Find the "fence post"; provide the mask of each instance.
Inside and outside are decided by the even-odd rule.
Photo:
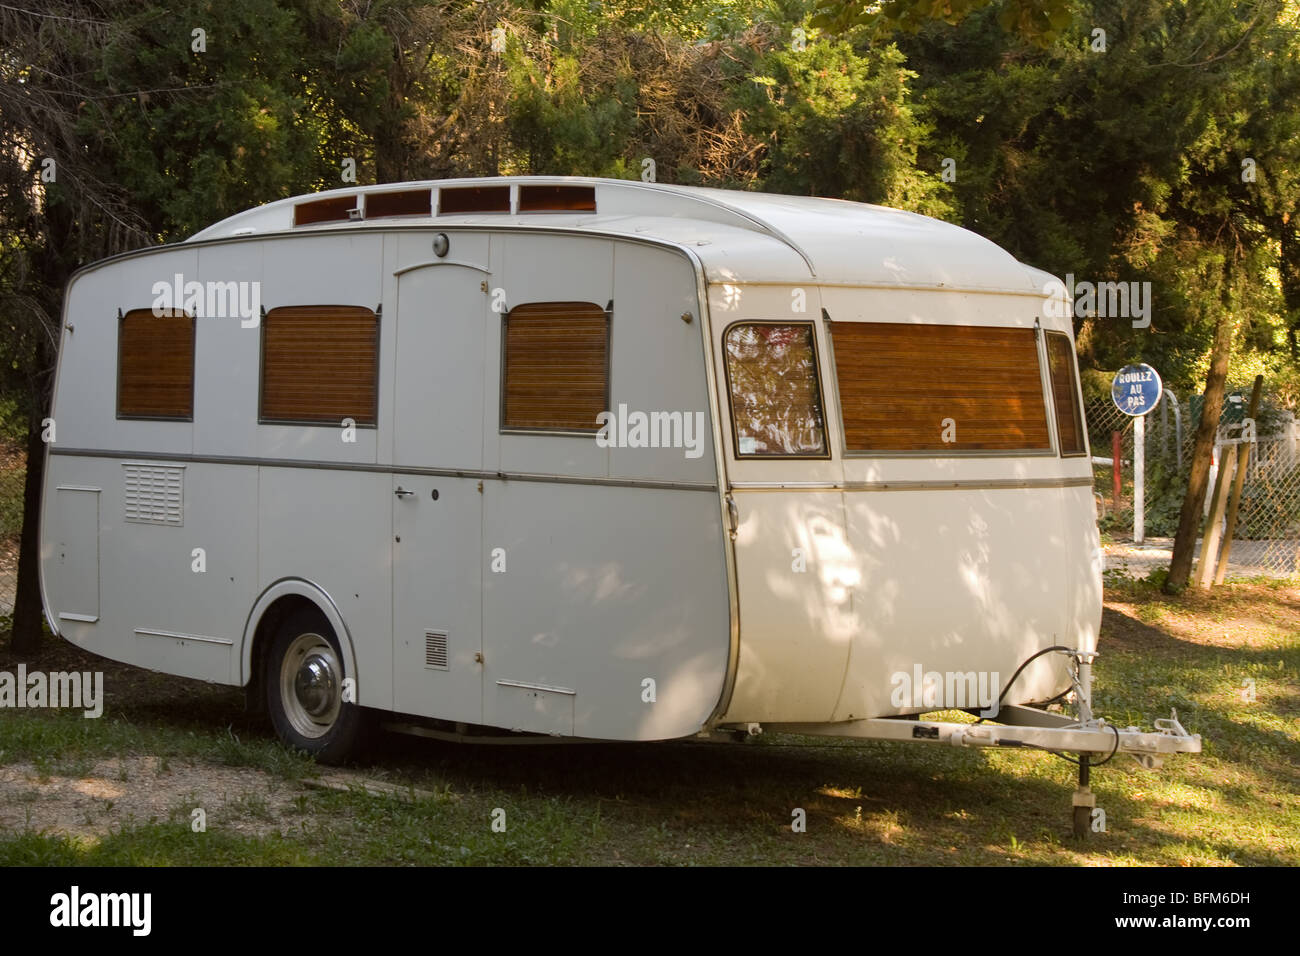
[[[1166,387],[1164,394],[1168,400],[1172,402],[1175,419],[1175,444],[1178,472],[1181,473],[1183,462],[1182,420],[1180,403],[1175,393]]]
[[[1118,512],[1120,499],[1122,478],[1121,473],[1121,432],[1112,430],[1112,464],[1113,506]]]

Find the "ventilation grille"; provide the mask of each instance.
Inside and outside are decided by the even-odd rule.
[[[425,664],[426,668],[442,670],[448,670],[448,649],[447,645],[448,637],[445,632],[425,631]]]
[[[125,464],[125,521],[179,526],[183,525],[183,472],[182,468]]]

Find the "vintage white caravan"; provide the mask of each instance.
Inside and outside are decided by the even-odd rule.
[[[256,688],[284,740],[328,758],[347,753],[369,711],[433,733],[514,732],[629,742],[774,729],[1143,757],[1199,749],[1199,741],[1168,720],[1154,733],[1110,727],[1089,713],[1089,674],[1101,615],[1101,559],[1070,321],[1060,284],[965,229],[905,212],[847,202],[594,179],[504,178],[358,187],[275,202],[226,219],[183,242],[112,258],[79,271],[67,293],[42,515],[42,582],[50,625],[70,642],[106,657],[173,674]],[[982,711],[998,724],[902,720],[946,707]],[[1074,693],[1075,716],[1032,708]]]

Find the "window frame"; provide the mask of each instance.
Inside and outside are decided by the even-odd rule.
[[[830,378],[839,418],[839,440],[842,457],[846,460],[877,459],[995,459],[1048,458],[1057,457],[1058,446],[1054,439],[1055,429],[1054,411],[1045,381],[1047,375],[1044,358],[1041,331],[1036,325],[1028,327],[999,325],[977,326],[958,326],[947,323],[900,323],[871,320],[861,323],[841,322],[842,325],[865,324],[935,327],[957,327],[1002,330],[1022,330],[1034,333],[1040,392],[1044,405],[1045,423],[1047,430],[1047,446],[1043,448],[1009,449],[991,449],[969,448],[902,450],[855,450],[848,447],[847,429],[844,418],[844,408],[839,388],[838,364],[835,359],[833,326],[835,322],[823,309],[823,317],[827,327],[827,350],[830,357]]]
[[[257,425],[307,426],[339,428],[343,420],[309,420],[266,418],[264,411],[267,351],[265,343],[269,317],[277,310],[283,308],[349,308],[366,310],[374,317],[375,327],[374,337],[375,361],[374,388],[374,422],[366,423],[355,421],[354,427],[358,429],[377,429],[380,417],[381,378],[383,365],[381,352],[382,336],[382,302],[374,309],[358,304],[324,303],[296,303],[263,310],[259,322],[259,351],[257,397]]]
[[[115,419],[121,421],[155,421],[192,423],[194,419],[194,406],[197,371],[197,319],[185,309],[171,309],[172,317],[178,312],[188,318],[191,326],[189,392],[189,414],[185,416],[171,416],[147,414],[122,414],[122,373],[123,343],[122,330],[129,315],[145,312],[153,314],[153,309],[149,307],[123,311],[119,307],[118,314],[115,395]]]
[[[1052,411],[1052,423],[1056,438],[1058,457],[1065,459],[1086,457],[1090,455],[1090,444],[1084,412],[1081,389],[1081,377],[1078,372],[1077,354],[1072,336],[1062,331],[1042,329],[1044,368],[1047,383],[1048,397]],[[1081,442],[1081,450],[1073,452],[1065,452],[1056,412],[1056,399],[1050,353],[1052,336],[1058,336],[1066,341],[1070,357],[1071,399],[1074,405]]]
[[[604,406],[602,411],[611,412],[614,314],[614,302],[612,298],[603,309],[598,303],[587,300],[574,299],[570,300],[545,300],[522,302],[501,313],[500,329],[498,435],[545,435],[567,437],[591,438],[600,433],[602,426],[594,421],[590,429],[557,428],[544,426],[507,426],[506,421],[508,328],[510,313],[520,307],[577,303],[591,305],[603,312],[605,319]]]
[[[740,319],[730,323],[723,328],[720,341],[727,395],[727,412],[729,417],[733,459],[737,461],[827,461],[834,459],[829,426],[825,391],[822,381],[822,369],[819,356],[816,322],[811,319],[790,320],[780,319]],[[739,446],[739,439],[727,344],[728,337],[734,328],[747,325],[802,326],[809,328],[809,340],[812,356],[812,374],[822,421],[823,449],[822,454],[785,455],[781,454],[741,454]]]

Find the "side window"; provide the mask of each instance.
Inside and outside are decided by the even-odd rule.
[[[941,453],[969,451],[1050,452],[1051,445],[1035,329],[869,322],[835,322],[830,325],[836,378],[843,419],[846,451],[851,454],[886,454],[931,451]]]
[[[118,333],[118,363],[117,418],[122,419],[154,419],[191,421],[193,413],[195,322],[193,317],[182,311],[168,311],[159,316],[148,308],[131,310],[120,318]]]
[[[731,404],[734,444],[738,458],[829,458],[827,447],[812,324],[801,323],[754,322],[732,325],[725,333],[726,370]]]
[[[379,316],[367,307],[319,305],[282,307],[270,310],[263,318],[259,419],[261,423],[338,425],[344,418],[350,418],[359,426],[374,426],[377,420],[379,343]]]
[[[593,302],[549,302],[520,304],[504,315],[503,323],[501,430],[595,433],[600,429],[596,416],[609,409],[610,312]]]
[[[1083,420],[1079,405],[1075,355],[1068,335],[1057,332],[1049,332],[1046,339],[1052,393],[1062,456],[1080,455],[1085,453],[1085,446]]]

